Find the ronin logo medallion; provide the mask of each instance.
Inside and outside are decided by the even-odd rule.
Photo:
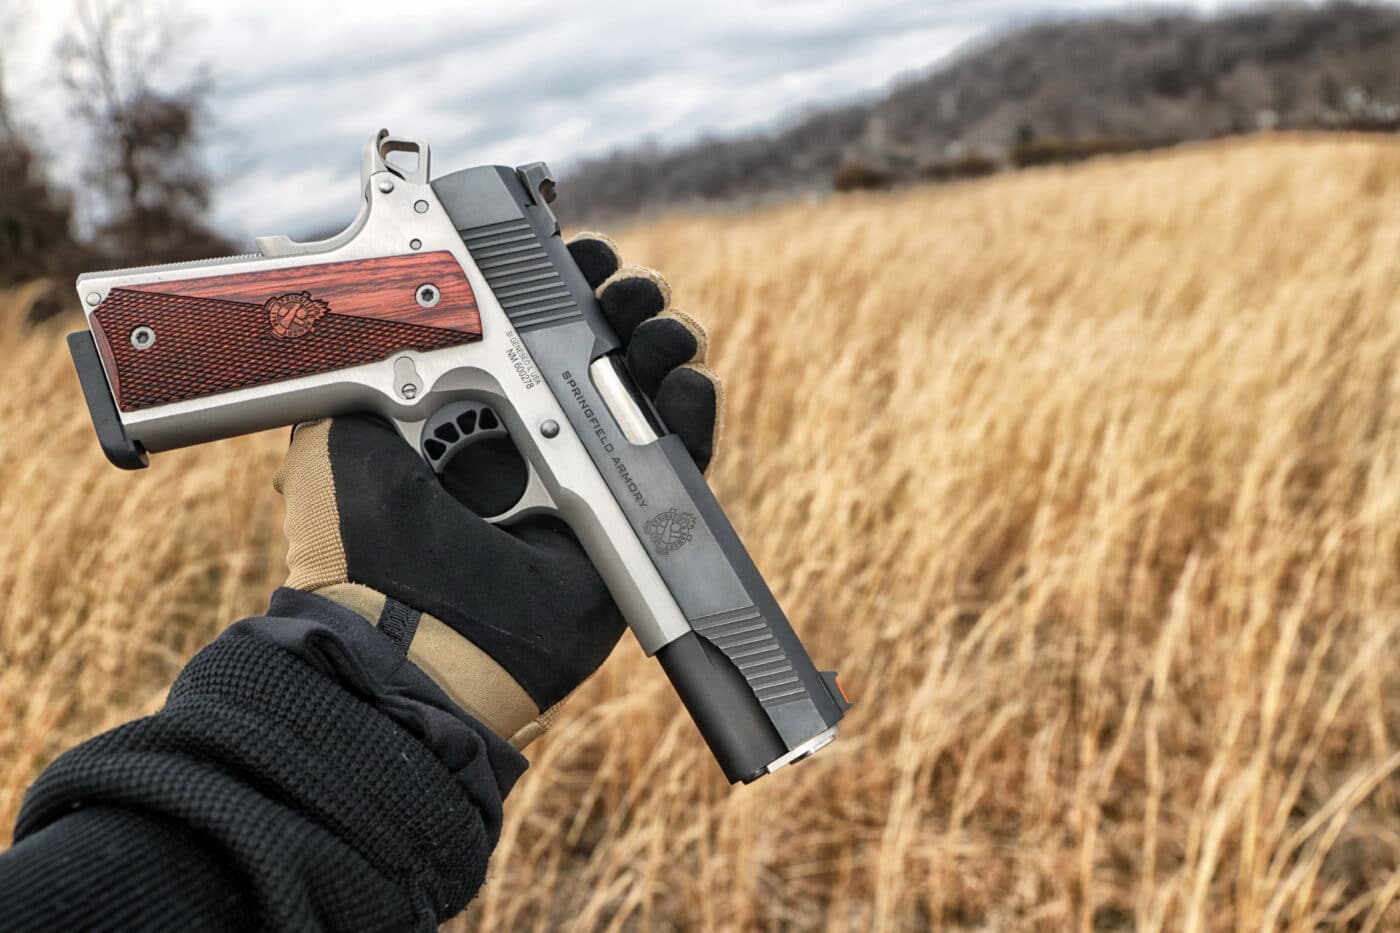
[[[274,337],[291,339],[302,337],[313,330],[317,321],[329,311],[328,302],[311,298],[308,291],[272,297],[264,305]]]
[[[675,509],[668,509],[654,517],[646,523],[645,530],[660,553],[667,554],[679,549],[692,539],[692,532],[698,520],[693,513],[679,511]]]

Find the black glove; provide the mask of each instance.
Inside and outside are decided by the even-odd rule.
[[[602,664],[622,633],[624,623],[598,575],[567,527],[551,517],[528,518],[509,527],[491,526],[451,495],[433,472],[389,424],[367,415],[300,424],[274,486],[287,498],[288,586],[317,593],[352,609],[393,638],[451,699],[519,749],[548,728],[561,701]],[[692,318],[670,307],[670,287],[655,271],[621,265],[614,243],[599,234],[582,234],[568,246],[625,347],[628,366],[670,429],[679,435],[701,469],[707,468],[715,453],[723,395],[717,376],[703,364],[706,334]]]

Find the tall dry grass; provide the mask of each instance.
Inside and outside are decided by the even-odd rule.
[[[491,876],[463,926],[488,929],[1229,929],[1400,928],[1400,460],[1400,145],[1375,141],[1289,138],[1225,144],[893,195],[851,196],[742,216],[668,220],[624,234],[626,255],[666,270],[683,305],[711,324],[714,362],[730,382],[727,438],[713,483],[818,662],[839,668],[858,701],[835,745],[800,766],[738,790],[725,785],[657,668],[626,642],[552,735],[532,748],[532,770],[513,793]],[[281,574],[280,505],[268,486],[284,437],[264,436],[158,457],[144,476],[119,475],[100,459],[57,333],[8,330],[0,373],[0,712],[0,823],[11,824],[24,787],[56,752],[94,731],[155,708],[182,661],[233,617],[258,611]]]

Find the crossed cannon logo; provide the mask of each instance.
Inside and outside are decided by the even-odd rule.
[[[698,520],[693,513],[679,511],[673,508],[657,514],[645,524],[645,529],[658,551],[663,554],[668,554],[682,547],[692,539],[692,532]]]
[[[274,336],[289,339],[301,337],[309,333],[314,329],[316,322],[328,312],[329,307],[326,301],[311,298],[308,291],[299,292],[272,297],[264,304]]]

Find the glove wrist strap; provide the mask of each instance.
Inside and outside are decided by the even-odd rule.
[[[314,590],[317,595],[325,597],[355,612],[400,644],[408,660],[424,671],[453,702],[519,750],[548,729],[561,703],[542,712],[518,682],[492,657],[436,617],[410,609],[370,587],[352,583],[337,583]]]

